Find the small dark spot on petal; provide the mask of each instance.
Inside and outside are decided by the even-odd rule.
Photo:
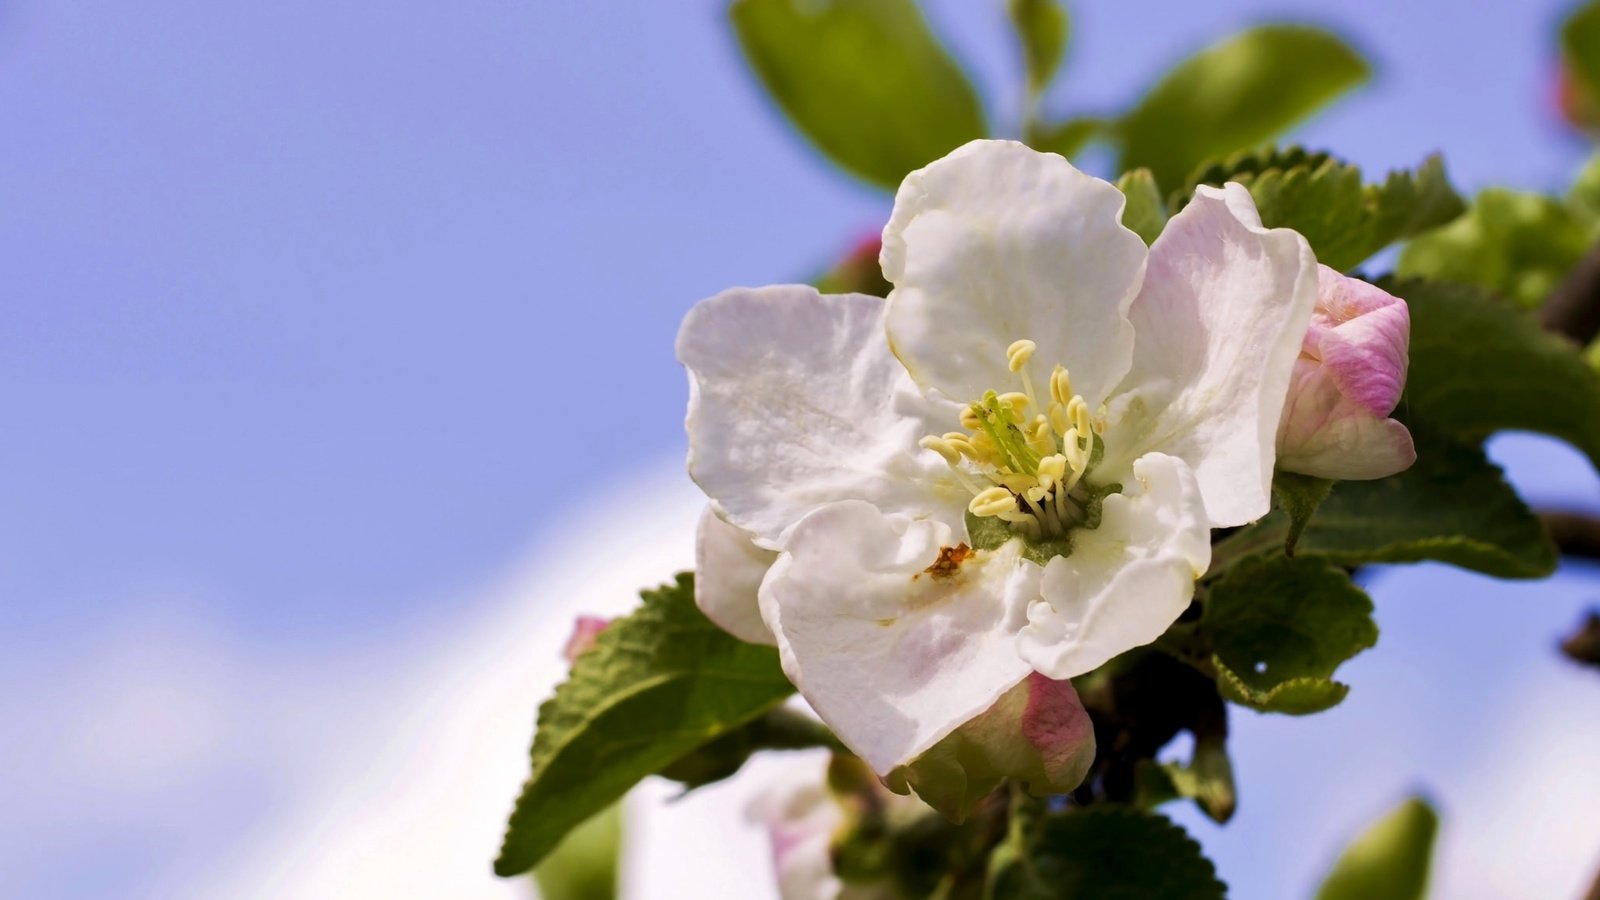
[[[948,578],[957,574],[962,564],[977,554],[964,542],[952,547],[942,547],[936,561],[924,571],[936,578]]]

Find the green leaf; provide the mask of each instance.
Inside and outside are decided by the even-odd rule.
[[[1325,30],[1295,25],[1258,26],[1204,50],[1171,70],[1119,124],[1123,147],[1122,168],[1149,167],[1159,183],[1175,184],[1201,161],[1265,143],[1370,77],[1370,69],[1361,56],[1341,39]]]
[[[1197,843],[1178,826],[1161,816],[1130,807],[1099,805],[1045,817],[1035,827],[1000,844],[991,860],[987,900],[1065,900],[1069,898],[1094,898],[1098,900],[1224,900],[1227,891]]]
[[[593,647],[578,657],[569,677],[541,707],[532,752],[532,773],[518,800],[494,871],[503,877],[518,874],[540,863],[574,827],[614,802],[639,781],[771,709],[794,691],[782,671],[775,648],[742,643],[715,626],[694,606],[692,575],[680,574],[675,583],[643,593],[643,606],[600,632]]]
[[[1587,454],[1593,464],[1600,469],[1600,381],[1571,344],[1540,329],[1535,321],[1496,299],[1468,287],[1423,281],[1382,282],[1379,286],[1407,300],[1411,318],[1410,364],[1402,410],[1458,435],[1479,439],[1500,430],[1527,430],[1560,438]]]
[[[1230,759],[1226,749],[1226,737],[1221,735],[1207,735],[1197,739],[1192,761],[1187,765],[1174,762],[1159,764],[1151,760],[1141,760],[1136,769],[1136,796],[1140,805],[1149,808],[1173,800],[1183,798],[1191,799],[1207,817],[1222,825],[1230,820],[1237,807],[1237,793]]]
[[[893,190],[909,172],[986,133],[981,101],[958,65],[938,43],[913,0],[736,0],[731,7],[731,19],[745,56],[774,99],[805,136],[844,169],[868,182]]]
[[[622,832],[622,806],[617,802],[574,829],[535,869],[534,874],[541,900],[615,900],[617,893],[617,871]]]
[[[1008,10],[1021,44],[1030,94],[1038,94],[1051,81],[1063,60],[1068,38],[1069,21],[1065,9],[1055,0],[1008,0]]]
[[[1234,180],[1249,188],[1266,226],[1294,228],[1308,239],[1320,262],[1342,271],[1347,271],[1390,244],[1437,227],[1457,217],[1465,207],[1449,182],[1439,157],[1429,157],[1414,172],[1392,171],[1381,184],[1364,185],[1360,168],[1325,154],[1293,149],[1239,154],[1221,162],[1208,164],[1191,175],[1189,183],[1218,185]],[[1181,206],[1193,195],[1190,187],[1173,194],[1173,207]]]
[[[1327,497],[1333,486],[1333,481],[1295,473],[1278,471],[1271,486],[1277,506],[1289,517],[1289,525],[1283,546],[1286,555],[1293,556],[1298,542],[1316,510]]]
[[[1212,586],[1202,615],[1201,628],[1212,639],[1219,690],[1226,699],[1263,711],[1301,714],[1325,710],[1341,701],[1349,688],[1330,679],[1341,663],[1377,642],[1377,628],[1371,619],[1372,601],[1342,570],[1323,561],[1309,558],[1263,557],[1239,563]]]
[[[1031,127],[1026,142],[1038,151],[1055,153],[1070,159],[1089,141],[1103,134],[1110,125],[1100,118],[1081,117],[1064,121],[1054,125]]]
[[[1558,556],[1538,519],[1478,447],[1436,433],[1413,419],[1410,425],[1418,452],[1418,460],[1409,470],[1381,480],[1338,482],[1320,506],[1296,545],[1296,558],[1317,557],[1345,566],[1437,560],[1501,578],[1540,578],[1554,571]],[[1280,553],[1291,529],[1290,517],[1281,509],[1216,545],[1213,571],[1223,571],[1231,560]]]
[[[1437,814],[1423,798],[1413,797],[1402,803],[1373,825],[1346,848],[1317,893],[1316,900],[1425,900],[1433,847],[1439,824]]]
[[[1592,93],[1600,93],[1600,3],[1590,2],[1579,7],[1564,23],[1561,30],[1561,44],[1565,59],[1582,84]]]
[[[1539,306],[1583,256],[1596,237],[1595,219],[1575,207],[1543,195],[1493,188],[1480,192],[1463,216],[1447,226],[1412,241],[1403,251],[1396,271],[1403,277],[1418,277],[1474,285],[1515,301],[1528,310]]]
[[[1165,204],[1156,182],[1148,169],[1136,169],[1123,174],[1116,182],[1116,186],[1128,198],[1122,217],[1122,223],[1150,244],[1158,237],[1167,220]]]

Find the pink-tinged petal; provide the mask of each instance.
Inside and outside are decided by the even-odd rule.
[[[1235,182],[1222,188],[1199,187],[1191,203],[1170,220],[1152,247],[1144,286],[1128,312],[1136,333],[1133,367],[1108,404],[1104,459],[1093,476],[1101,483],[1122,481],[1134,461],[1152,450],[1181,459],[1194,472],[1212,527],[1240,526],[1269,512],[1275,441],[1293,369],[1317,297],[1316,260],[1304,238],[1292,230],[1263,228],[1249,192]]]
[[[1388,417],[1402,396],[1408,362],[1409,312],[1403,301],[1376,287],[1323,266],[1319,270],[1319,300],[1296,363],[1277,439],[1279,469],[1320,477],[1351,480],[1382,478],[1406,469],[1416,460],[1412,439],[1404,425]]]
[[[1023,781],[1034,795],[1065,794],[1079,786],[1094,761],[1096,747],[1092,723],[1071,683],[1031,672],[988,710],[967,723],[889,779],[891,788],[913,790],[926,802],[951,819],[962,820],[1006,778]]]
[[[580,615],[575,622],[573,631],[564,646],[562,652],[563,657],[570,665],[582,654],[592,648],[598,636],[610,623],[611,619],[588,615]]]
[[[1029,602],[1037,597],[1042,568],[1020,557],[1020,541],[991,550],[970,550],[944,523],[888,515],[861,501],[843,501],[812,512],[789,531],[783,551],[760,587],[763,617],[775,634],[786,675],[842,742],[883,776],[919,756],[967,722],[990,708],[1031,671],[1016,651],[1016,637]]]

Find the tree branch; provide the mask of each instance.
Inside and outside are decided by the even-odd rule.
[[[1600,334],[1600,244],[1597,244],[1573,269],[1547,299],[1538,312],[1539,323],[1545,330],[1562,335],[1584,348]]]
[[[1563,556],[1600,561],[1600,517],[1576,512],[1545,510],[1538,513],[1549,534]]]

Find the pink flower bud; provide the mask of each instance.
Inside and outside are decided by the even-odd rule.
[[[570,666],[577,658],[593,646],[598,636],[610,623],[610,619],[588,615],[581,615],[575,620],[574,628],[561,653]]]
[[[1358,480],[1383,478],[1408,468],[1416,459],[1412,438],[1403,424],[1388,417],[1397,405],[1404,386],[1408,359],[1409,313],[1404,301],[1358,279],[1348,278],[1326,266],[1319,266],[1319,291],[1316,306],[1293,371],[1287,402],[1277,435],[1279,469],[1329,479]]]
[[[1035,672],[1030,674],[986,711],[962,726],[908,766],[891,775],[889,785],[898,790],[908,788],[948,818],[962,820],[1006,777],[1024,782],[1035,795],[1068,793],[1081,783],[1095,759],[1096,746],[1092,723],[1069,679],[1055,681]]]

